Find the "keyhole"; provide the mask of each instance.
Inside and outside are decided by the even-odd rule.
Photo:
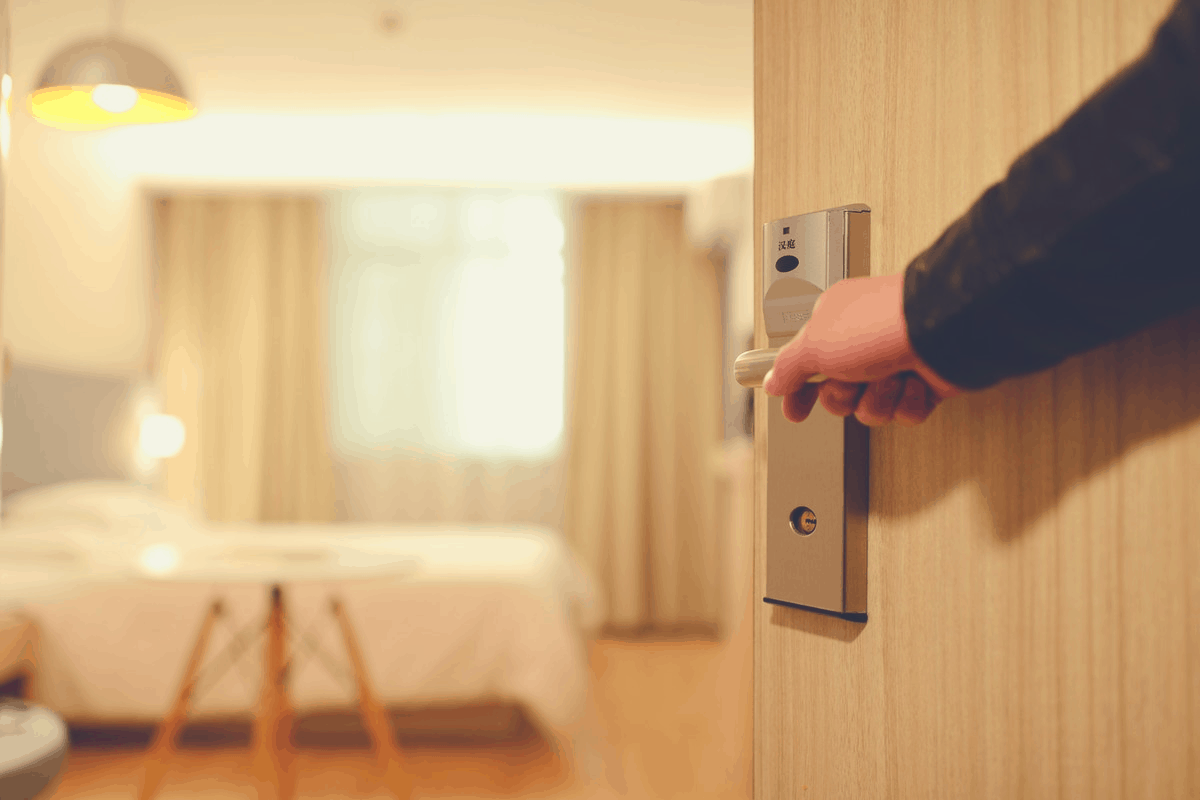
[[[801,535],[809,535],[814,532],[817,524],[817,519],[815,513],[808,507],[801,506],[794,509],[789,516],[791,526],[795,532]]]

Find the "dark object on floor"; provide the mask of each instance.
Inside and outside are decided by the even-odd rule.
[[[60,776],[64,770],[68,749],[68,736],[66,724],[56,715],[47,709],[15,699],[0,698],[0,799],[5,800],[30,800],[43,794]]]
[[[395,708],[390,710],[398,743],[405,747],[476,747],[525,742],[537,736],[535,725],[520,706],[502,703],[480,704],[459,706]],[[368,749],[370,739],[357,714],[351,710],[298,713],[292,733],[293,744],[299,749]],[[77,750],[113,749],[146,749],[153,738],[156,727],[153,722],[72,722],[70,726],[71,747]],[[183,726],[178,741],[180,749],[248,747],[253,739],[253,719],[244,716],[193,719]]]

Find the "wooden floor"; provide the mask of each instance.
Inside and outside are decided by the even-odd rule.
[[[420,747],[407,749],[417,781],[417,797],[574,799],[616,797],[742,800],[750,797],[752,742],[752,652],[748,622],[727,642],[596,642],[591,649],[593,685],[601,719],[599,733],[621,764],[612,777],[589,783],[558,758],[540,736],[498,745]],[[161,799],[206,797],[255,797],[248,775],[249,753],[244,749],[185,749],[159,795]],[[299,798],[373,798],[386,796],[370,772],[370,758],[366,750],[301,750],[296,761]],[[140,750],[76,749],[54,799],[125,800],[134,796]]]

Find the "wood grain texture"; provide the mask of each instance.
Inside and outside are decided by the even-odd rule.
[[[872,439],[868,625],[861,626],[759,603],[755,612],[755,797],[1179,798],[1200,796],[1200,499],[1200,377],[1200,314],[1193,313],[1034,376],[950,402],[918,429],[879,429]],[[877,0],[756,0],[756,222],[862,201],[872,207],[873,274],[898,272],[994,181],[1017,155],[1060,122],[1085,96],[1141,51],[1170,4],[1165,0]],[[757,449],[756,598],[763,597],[764,449]],[[759,314],[756,345],[767,344]]]

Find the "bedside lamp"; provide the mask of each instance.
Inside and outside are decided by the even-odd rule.
[[[149,414],[141,421],[139,433],[139,448],[144,455],[153,459],[162,459],[174,457],[181,451],[186,439],[185,427],[179,418],[169,414]]]

